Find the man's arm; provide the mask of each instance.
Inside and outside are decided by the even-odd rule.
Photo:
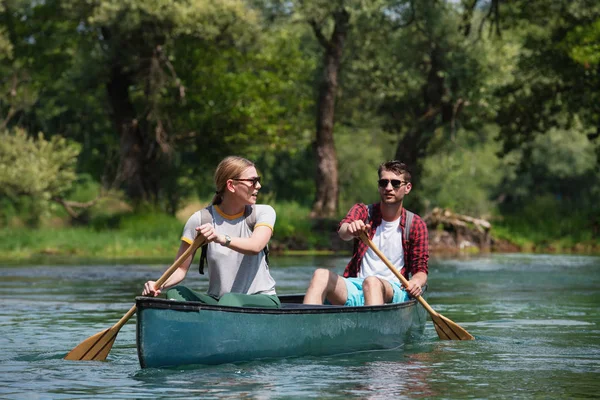
[[[365,223],[368,218],[368,212],[367,207],[363,204],[355,204],[349,211],[344,219],[340,223],[338,230],[338,234],[342,240],[347,241],[356,238],[364,230],[370,229],[370,224]]]
[[[338,231],[338,236],[345,241],[348,241],[355,238],[359,236],[362,231],[368,232],[371,226],[370,224],[366,224],[361,220],[357,220],[349,223],[343,223]]]
[[[426,285],[427,281],[427,274],[423,272],[418,272],[412,276],[408,283],[408,287],[406,289],[409,294],[414,297],[419,296],[423,294],[422,288]]]

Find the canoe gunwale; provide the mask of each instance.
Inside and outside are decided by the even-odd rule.
[[[415,299],[411,299],[405,302],[393,304],[389,304],[370,306],[351,306],[319,305],[303,305],[297,308],[273,308],[241,307],[209,305],[200,302],[172,300],[160,298],[154,298],[138,296],[135,301],[138,309],[146,308],[161,309],[170,309],[176,311],[198,312],[201,310],[208,310],[232,313],[261,314],[326,314],[333,313],[337,314],[344,313],[368,313],[413,307],[418,303]],[[286,304],[285,299],[297,296],[280,296],[282,304]],[[287,303],[290,304],[299,304],[297,303]]]

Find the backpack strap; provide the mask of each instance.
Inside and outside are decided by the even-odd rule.
[[[408,242],[410,234],[410,231],[413,219],[415,214],[413,212],[406,210],[406,219],[405,228],[403,232],[403,237],[405,242]]]
[[[203,224],[208,223],[212,224],[214,220],[212,213],[212,206],[209,206],[201,210],[201,223]],[[206,264],[207,253],[207,249],[208,243],[201,246],[201,254],[199,262],[199,273],[203,275],[204,273],[204,267]]]
[[[245,207],[244,214],[245,220],[247,224],[251,231],[253,231],[256,224],[256,211],[254,205],[246,205]],[[201,223],[203,224],[208,223],[212,224],[214,220],[212,212],[212,206],[209,206],[201,210]],[[204,244],[201,249],[201,254],[199,264],[199,273],[204,275],[204,266],[206,265],[208,244]],[[269,262],[268,253],[269,255],[268,243],[263,250],[265,254],[265,259],[268,266]]]
[[[245,207],[244,214],[246,222],[250,229],[253,231],[256,223],[256,215],[255,206],[253,205],[246,205]]]

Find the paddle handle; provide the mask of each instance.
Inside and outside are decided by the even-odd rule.
[[[204,244],[204,238],[200,236],[195,239],[191,246],[186,249],[183,254],[179,257],[177,259],[163,274],[155,283],[155,288],[159,288],[183,263],[187,258],[197,250],[200,246]],[[136,310],[136,305],[133,305],[130,309],[111,329],[116,329],[117,331],[135,314]]]
[[[397,269],[394,266],[387,258],[375,245],[367,235],[365,231],[360,234],[360,239],[373,250],[376,254],[386,265],[403,284],[406,287],[408,287],[409,282],[403,275],[399,273]],[[430,314],[434,315],[438,315],[436,311],[432,309],[423,297],[419,295],[416,298],[421,304]]]

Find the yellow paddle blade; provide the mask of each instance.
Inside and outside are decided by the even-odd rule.
[[[105,361],[113,345],[119,330],[114,327],[111,327],[92,336],[82,342],[67,354],[64,359],[67,360],[82,360]]]
[[[440,339],[445,340],[474,340],[475,338],[463,328],[449,319],[438,313],[434,314],[430,314],[436,330]]]

